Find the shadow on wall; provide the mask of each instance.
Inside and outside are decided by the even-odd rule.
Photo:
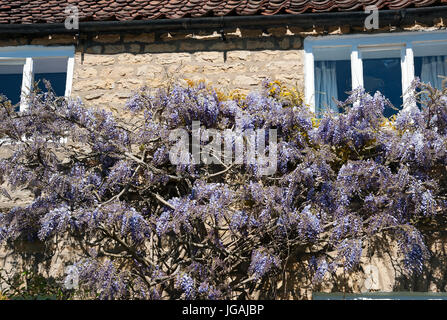
[[[72,264],[77,258],[76,252],[81,251],[74,244],[59,239],[58,243],[49,244],[38,240],[17,240],[13,243],[9,243],[0,247],[0,291],[1,295],[16,300],[26,299],[27,300],[67,299],[72,292],[64,287],[64,282],[63,282],[66,266]]]
[[[447,231],[439,231],[427,238],[427,245],[430,249],[430,253],[431,255],[429,259],[424,265],[422,272],[423,273],[411,275],[410,276],[400,272],[400,276],[397,277],[395,282],[394,291],[434,292],[447,292]]]
[[[294,261],[289,261],[288,271],[276,279],[280,285],[275,292],[262,292],[258,297],[265,299],[272,299],[272,297],[283,299],[312,299],[313,294],[335,294],[339,296],[358,294],[384,294],[388,292],[398,293],[405,295],[411,292],[418,293],[447,293],[447,231],[441,231],[437,228],[435,232],[426,232],[431,235],[426,238],[427,247],[430,248],[430,258],[425,262],[421,273],[408,274],[401,263],[402,258],[396,246],[390,246],[382,239],[378,239],[369,246],[369,250],[364,250],[361,266],[357,267],[353,272],[344,274],[342,270],[333,275],[327,276],[322,284],[312,284],[312,276],[309,271],[307,263],[303,262],[296,262],[300,259],[307,260],[301,256],[307,254],[303,251],[296,252],[290,256],[301,257]],[[378,274],[376,283],[368,290],[365,286],[365,280],[369,277],[366,275],[367,267],[371,264],[377,266]],[[287,281],[283,281],[285,275]]]
[[[274,28],[266,30],[256,29],[240,29],[227,30],[224,32],[196,32],[192,31],[180,33],[152,33],[130,34],[102,34],[95,36],[90,35],[85,38],[81,38],[79,42],[79,47],[82,52],[93,54],[108,54],[131,53],[135,54],[154,53],[190,53],[212,51],[216,51],[225,52],[233,50],[248,50],[252,51],[269,50],[289,50],[302,48],[302,36],[298,34],[293,34],[289,29],[285,28]]]

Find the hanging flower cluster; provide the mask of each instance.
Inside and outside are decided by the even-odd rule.
[[[141,299],[225,299],[241,297],[257,288],[275,297],[277,283],[284,280],[285,269],[298,262],[307,264],[313,284],[326,281],[330,273],[355,271],[370,242],[379,239],[397,242],[403,267],[409,272],[420,272],[430,254],[422,233],[446,213],[447,171],[447,90],[436,90],[415,80],[413,88],[425,93],[398,113],[393,121],[381,116],[388,100],[378,92],[371,96],[359,87],[340,107],[345,111],[337,115],[327,113],[317,119],[295,92],[286,90],[278,83],[265,83],[261,90],[245,95],[225,96],[202,83],[191,86],[176,85],[168,89],[141,88],[125,105],[135,116],[131,119],[118,119],[105,110],[88,109],[80,100],[67,100],[56,97],[52,91],[31,95],[29,108],[19,114],[3,97],[0,103],[0,135],[5,141],[1,147],[11,149],[10,156],[0,159],[0,184],[6,182],[11,190],[22,188],[30,190],[34,196],[33,202],[0,214],[0,241],[11,241],[23,238],[52,242],[55,236],[72,237],[85,248],[85,259],[77,262],[80,285],[99,298],[112,299],[136,298]],[[213,164],[193,163],[173,165],[169,159],[169,152],[175,143],[169,136],[173,129],[183,129],[192,134],[193,121],[199,121],[205,129],[229,130],[235,128],[277,130],[277,155],[277,171],[268,176],[257,175],[256,163]]]

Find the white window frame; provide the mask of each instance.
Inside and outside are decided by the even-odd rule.
[[[315,112],[315,59],[314,53],[316,49],[343,49],[350,48],[350,52],[352,84],[353,89],[363,85],[363,70],[362,53],[372,50],[400,49],[401,68],[402,76],[402,91],[404,104],[407,108],[409,106],[405,102],[407,98],[410,85],[415,76],[414,71],[414,46],[427,46],[428,49],[431,44],[447,44],[447,30],[440,30],[438,31],[424,31],[393,33],[385,33],[366,35],[362,34],[352,35],[308,36],[304,41],[304,68],[305,90],[305,101],[310,107],[313,112]]]
[[[312,300],[447,300],[447,294],[443,292],[416,292],[404,291],[402,292],[375,292],[353,293],[349,293],[335,292],[333,293],[315,292],[312,295]]]
[[[24,111],[28,106],[26,99],[32,87],[32,82],[34,78],[34,58],[68,58],[67,67],[66,85],[65,92],[65,97],[69,97],[71,94],[73,79],[74,66],[75,46],[56,46],[52,47],[42,46],[31,46],[20,46],[0,47],[0,61],[7,64],[9,60],[13,63],[18,60],[24,60],[23,77],[21,91],[20,111]]]

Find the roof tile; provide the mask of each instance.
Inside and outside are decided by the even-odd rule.
[[[281,13],[296,14],[307,12],[321,12],[362,10],[369,5],[375,5],[380,9],[397,9],[409,7],[423,7],[435,5],[447,5],[447,0],[243,0],[239,1],[233,0],[223,1],[217,0],[82,0],[0,0],[0,24],[46,23],[63,22],[67,15],[64,9],[71,4],[78,7],[81,21],[89,19],[94,21],[111,20],[127,21],[137,19],[158,19],[162,18],[173,19],[185,17],[222,16],[230,14],[245,15],[253,15],[257,14],[270,15]]]

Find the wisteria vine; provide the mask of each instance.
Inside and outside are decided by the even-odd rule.
[[[407,272],[420,272],[431,252],[423,239],[427,224],[441,223],[446,210],[447,166],[447,90],[437,90],[415,80],[412,90],[418,92],[392,120],[381,116],[388,100],[379,93],[371,95],[359,87],[345,102],[339,102],[342,113],[316,115],[298,98],[278,84],[265,82],[261,90],[242,96],[224,96],[203,83],[159,89],[142,88],[131,97],[125,106],[133,116],[120,118],[107,111],[87,108],[80,99],[68,100],[55,96],[52,91],[32,94],[28,109],[18,114],[4,97],[0,102],[0,124],[1,148],[11,150],[9,157],[0,158],[0,179],[10,190],[27,189],[35,196],[32,202],[0,214],[0,240],[6,242],[23,239],[49,242],[57,236],[73,237],[84,250],[84,259],[76,262],[82,288],[101,299],[224,299],[247,298],[258,290],[270,298],[282,297],[277,284],[287,287],[288,271],[297,262],[305,263],[312,285],[327,281],[330,273],[355,271],[369,244],[378,237],[398,245],[402,264]],[[169,132],[177,128],[191,130],[192,121],[199,121],[206,128],[225,130],[238,126],[251,129],[276,129],[278,133],[278,171],[272,176],[258,176],[254,164],[206,164],[172,165],[169,161],[169,151],[174,142],[169,139]],[[5,187],[1,193],[10,196]]]

